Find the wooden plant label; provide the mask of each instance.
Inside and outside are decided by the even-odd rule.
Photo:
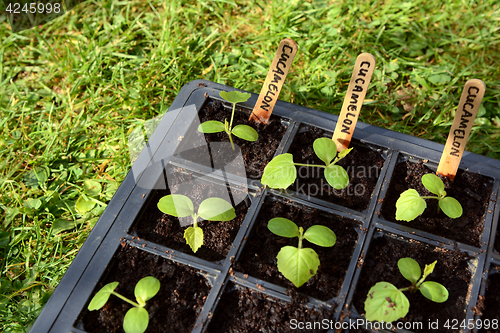
[[[267,124],[274,107],[277,101],[287,75],[298,49],[297,44],[292,40],[287,38],[282,40],[279,45],[278,50],[273,60],[272,64],[258,98],[249,120]]]
[[[447,139],[440,162],[438,166],[437,173],[442,175],[452,180],[455,178],[465,147],[467,141],[486,89],[484,82],[478,79],[472,79],[467,81],[461,96],[454,120]]]
[[[354,69],[342,107],[336,127],[332,138],[336,144],[338,152],[348,148],[350,144],[362,105],[375,68],[376,61],[374,56],[368,53],[362,53],[357,58]]]

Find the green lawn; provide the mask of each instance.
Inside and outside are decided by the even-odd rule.
[[[192,80],[202,78],[258,93],[280,40],[288,36],[297,42],[300,48],[279,99],[338,115],[357,54],[370,51],[376,58],[378,64],[359,120],[441,143],[445,142],[464,83],[471,78],[482,79],[488,87],[466,150],[500,159],[500,1],[368,1],[364,0],[330,1],[207,1],[89,0],[44,26],[16,33],[11,32],[5,16],[0,16],[0,252],[0,330],[4,332],[26,332],[66,270],[96,221],[131,166],[127,144],[128,134],[147,120],[165,112],[183,85]]]

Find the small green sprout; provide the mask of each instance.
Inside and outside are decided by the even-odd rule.
[[[298,226],[293,222],[285,218],[272,218],[268,223],[268,229],[273,233],[279,236],[290,238],[299,237],[298,247],[288,246],[282,247],[277,256],[277,266],[279,271],[298,288],[308,281],[311,277],[315,275],[320,264],[319,258],[316,252],[310,248],[302,248],[302,241],[305,239],[314,244],[324,247],[331,247],[335,245],[336,241],[336,235],[332,230],[324,226],[318,225],[311,226],[304,232],[303,228]]]
[[[415,189],[408,189],[402,193],[396,203],[396,220],[403,220],[408,222],[416,218],[423,213],[427,206],[425,199],[435,199],[439,200],[438,207],[438,213],[440,208],[445,214],[451,218],[457,218],[461,216],[463,211],[460,203],[455,199],[451,197],[446,197],[446,192],[444,189],[444,183],[439,177],[433,174],[426,174],[422,176],[422,182],[425,188],[438,196],[420,196]]]
[[[197,225],[198,217],[200,217],[205,220],[216,221],[229,221],[235,218],[235,211],[231,204],[225,200],[220,198],[208,198],[201,203],[198,209],[198,213],[195,213],[192,201],[187,196],[176,194],[172,194],[163,197],[159,200],[158,205],[159,210],[166,214],[177,217],[184,217],[191,216],[193,219],[193,226],[186,229],[184,233],[184,237],[187,244],[191,247],[192,251],[196,253],[199,248],[203,245],[203,230]]]
[[[269,186],[271,188],[281,188],[286,189],[294,182],[297,177],[297,171],[295,166],[317,167],[324,168],[324,175],[328,183],[335,189],[342,189],[348,186],[349,178],[347,171],[341,166],[335,164],[346,156],[353,148],[346,149],[338,153],[335,142],[329,138],[317,138],[312,145],[315,153],[326,165],[316,165],[296,163],[293,162],[293,155],[289,153],[278,155],[269,162],[264,169],[264,173],[261,180],[262,184]]]
[[[112,282],[106,285],[97,292],[88,306],[88,310],[91,311],[97,310],[103,307],[108,300],[110,295],[114,295],[126,302],[130,303],[133,307],[126,312],[123,323],[123,328],[126,333],[142,333],[147,329],[149,322],[149,316],[148,312],[145,308],[146,302],[157,294],[160,288],[160,282],[155,278],[151,276],[148,276],[143,278],[136,284],[134,292],[137,303],[121,295],[114,291],[120,282]]]
[[[232,126],[236,104],[247,101],[252,94],[235,91],[228,92],[222,91],[218,94],[225,100],[233,104],[233,106],[230,123],[228,123],[226,118],[224,123],[217,121],[206,121],[199,125],[198,131],[204,133],[216,133],[224,131],[228,134],[233,150],[235,149],[232,137],[232,134],[247,141],[256,141],[258,138],[258,134],[256,130],[249,126],[245,125],[237,125],[233,128]]]
[[[369,291],[365,303],[366,319],[370,321],[392,322],[405,317],[409,310],[410,305],[408,300],[402,291],[407,291],[414,292],[419,290],[423,296],[432,301],[439,303],[445,302],[448,298],[449,294],[447,289],[439,283],[432,281],[425,281],[428,275],[432,273],[438,260],[429,265],[425,265],[424,273],[422,277],[420,266],[413,258],[401,258],[398,262],[398,268],[403,276],[413,284],[409,287],[398,289],[393,284],[386,282],[377,282]]]

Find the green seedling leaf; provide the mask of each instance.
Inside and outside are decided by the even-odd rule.
[[[147,310],[141,307],[133,307],[128,310],[124,317],[123,328],[126,333],[143,333],[147,329],[149,322],[149,315]]]
[[[338,165],[332,164],[331,163],[324,171],[324,175],[329,185],[336,189],[342,189],[346,187],[349,183],[349,177],[347,171],[342,167]]]
[[[24,205],[26,208],[31,209],[36,211],[37,210],[41,207],[42,203],[43,202],[39,199],[36,199],[30,198],[25,200]]]
[[[135,287],[134,294],[139,305],[144,306],[146,301],[147,301],[153,297],[157,294],[160,288],[160,284],[159,280],[151,276],[148,276],[143,278],[137,283]]]
[[[425,281],[420,285],[419,289],[423,296],[430,300],[438,303],[442,303],[446,301],[448,299],[449,293],[447,289],[441,284],[433,281]]]
[[[235,210],[230,203],[223,199],[219,198],[208,198],[200,204],[198,212],[199,216],[206,220],[215,221],[229,221],[235,218]]]
[[[346,156],[350,153],[353,148],[347,148],[349,149],[345,149],[338,153],[338,158],[337,162],[338,161]]]
[[[75,221],[69,220],[60,219],[56,219],[52,224],[52,233],[55,235],[63,231],[69,230],[75,228],[76,224]]]
[[[268,163],[264,169],[264,173],[261,179],[261,183],[270,187],[271,188],[281,188],[285,189],[289,187],[295,180],[297,176],[297,172],[293,160],[293,154],[287,153],[276,156],[272,161]]]
[[[325,226],[319,225],[313,225],[306,230],[303,236],[306,239],[310,242],[319,246],[326,247],[330,247],[335,245],[337,239],[335,233],[329,228]]]
[[[441,209],[448,217],[453,218],[457,218],[461,216],[462,216],[463,210],[461,204],[455,199],[451,197],[446,197],[444,198],[439,200],[439,206]]]
[[[408,222],[416,218],[423,213],[427,205],[424,199],[423,200],[415,189],[408,189],[401,194],[396,203],[396,220],[403,220]]]
[[[185,217],[190,216],[194,214],[194,209],[192,201],[187,196],[176,194],[172,194],[163,197],[159,200],[158,205],[159,210],[166,214],[171,215],[177,217]]]
[[[44,184],[48,180],[50,173],[50,171],[46,168],[33,168],[25,177],[25,179],[26,185],[34,187]]]
[[[268,223],[268,229],[273,233],[279,236],[290,238],[297,237],[300,235],[299,230],[296,224],[288,219],[279,217],[271,219]]]
[[[414,285],[417,283],[420,278],[422,273],[419,265],[414,259],[410,258],[403,258],[399,259],[397,264],[400,271],[402,275]]]
[[[247,141],[255,141],[258,139],[258,135],[257,131],[253,128],[249,126],[245,125],[237,125],[232,129],[231,133],[238,137]]]
[[[424,281],[427,277],[429,275],[433,272],[436,264],[437,264],[437,260],[435,260],[432,264],[426,265],[425,265],[423,277],[422,277],[421,281]]]
[[[421,180],[424,186],[428,190],[432,193],[439,196],[443,196],[443,192],[445,192],[444,185],[443,181],[440,178],[434,174],[427,174],[423,175]]]
[[[187,243],[191,248],[194,253],[196,253],[199,248],[203,245],[203,230],[199,227],[189,227],[185,230],[184,235],[184,237]]]
[[[226,130],[225,124],[219,121],[207,121],[202,123],[198,126],[198,131],[204,133],[216,133],[221,132]]]
[[[235,104],[247,101],[251,96],[251,94],[237,91],[233,91],[227,92],[222,90],[219,94],[223,99],[231,103]]]
[[[333,159],[337,156],[337,148],[335,143],[332,139],[328,138],[319,138],[314,141],[313,145],[313,149],[318,158],[324,162],[328,166]]]
[[[0,248],[7,246],[10,242],[10,233],[5,231],[1,231],[3,232],[0,232]]]
[[[101,308],[108,300],[111,294],[114,290],[118,286],[119,282],[113,282],[108,284],[107,284],[102,288],[98,291],[92,299],[88,306],[88,310],[91,311],[97,310]]]
[[[366,319],[370,321],[377,321],[392,322],[404,317],[408,314],[410,304],[406,296],[393,285],[387,282],[378,282],[369,290],[365,304]]]
[[[75,204],[75,207],[77,211],[79,214],[83,214],[91,210],[95,207],[96,203],[93,201],[89,199],[87,199],[82,196],[80,196],[77,200]]]
[[[102,191],[102,187],[100,183],[96,181],[91,179],[88,179],[84,181],[83,186],[85,193],[89,196],[98,196]]]
[[[299,249],[292,246],[284,246],[277,255],[277,266],[279,271],[298,288],[308,281],[311,277],[315,275],[320,264],[320,262],[317,254],[312,248],[305,248]]]

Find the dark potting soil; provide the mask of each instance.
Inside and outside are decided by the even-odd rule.
[[[119,284],[115,291],[130,299],[135,300],[134,293],[135,286],[140,279],[147,276],[153,276],[160,281],[161,287],[157,295],[147,301],[145,308],[148,312],[150,320],[146,333],[152,333],[177,332],[182,333],[191,331],[198,315],[210,290],[210,286],[206,278],[194,269],[171,261],[124,244],[115,257],[115,262],[109,270],[106,278],[100,282],[92,296],[105,285],[118,280]],[[123,333],[123,319],[126,313],[132,306],[112,295],[101,310],[89,311],[85,309],[81,315],[83,327],[89,333],[117,332]]]
[[[282,118],[272,115],[268,124],[266,125],[248,121],[251,111],[241,108],[237,104],[233,121],[233,127],[239,124],[251,126],[258,132],[258,139],[252,143],[232,135],[234,143],[239,147],[245,165],[246,175],[239,171],[245,170],[232,169],[230,172],[252,179],[261,179],[264,168],[272,159],[287,129],[287,125]],[[235,152],[231,147],[229,138],[226,132],[205,134],[198,132],[197,127],[191,130],[184,140],[193,141],[198,137],[203,135],[209,146],[211,161],[201,161],[199,157],[205,155],[206,147],[202,147],[181,152],[180,156],[198,163],[214,167],[213,163],[225,165],[235,159],[239,153],[237,148]],[[210,100],[199,112],[200,123],[210,120],[216,120],[224,123],[225,118],[230,123],[232,108],[232,103],[230,108],[224,106],[222,102],[218,100]],[[223,145],[213,145],[212,142],[223,143],[227,143]],[[181,144],[180,148],[185,149]]]
[[[410,303],[409,311],[405,318],[399,320],[405,322],[422,323],[423,329],[417,332],[456,332],[456,330],[449,330],[443,326],[447,320],[458,320],[459,323],[465,319],[469,288],[472,274],[469,270],[470,257],[466,252],[454,251],[423,244],[414,240],[404,241],[390,237],[386,235],[381,236],[376,232],[364,260],[364,264],[354,293],[353,304],[359,313],[364,314],[364,305],[369,289],[378,282],[385,281],[393,284],[398,288],[408,287],[411,283],[401,275],[397,265],[399,259],[409,257],[415,259],[423,270],[426,264],[430,264],[437,260],[434,272],[427,277],[426,281],[435,281],[445,286],[449,292],[449,299],[443,303],[436,303],[427,299],[418,292],[413,293],[404,292]],[[427,328],[430,319],[431,322],[439,321],[440,328],[436,330]]]
[[[247,241],[240,257],[235,265],[235,269],[252,276],[287,288],[298,289],[278,271],[276,257],[282,247],[289,245],[298,247],[298,238],[291,239],[278,236],[270,232],[267,227],[268,221],[275,217],[284,217],[294,222],[305,230],[313,225],[323,225],[333,230],[337,237],[337,242],[333,247],[329,248],[317,246],[307,241],[303,241],[303,247],[311,248],[319,255],[320,265],[316,275],[297,290],[312,297],[325,301],[337,296],[342,286],[358,237],[356,229],[360,229],[360,225],[352,220],[294,203],[286,199],[277,199],[271,197],[266,199],[258,216],[250,237]]]
[[[374,150],[354,140],[350,144],[354,148],[348,155],[337,163],[349,173],[349,185],[345,188],[341,190],[337,190],[330,186],[324,177],[324,168],[297,166],[297,178],[294,184],[290,185],[290,189],[309,197],[313,197],[359,211],[364,211],[368,206],[385,160],[382,155],[381,151]],[[324,162],[317,157],[313,149],[313,143],[317,138],[326,137],[331,138],[334,133],[312,126],[302,125],[293,142],[288,152],[294,156],[294,162],[308,164],[324,165]]]
[[[484,301],[484,311],[482,311],[481,322],[483,324],[483,328],[478,332],[485,333],[496,333],[500,332],[500,306],[499,308],[500,300],[500,273],[490,275],[486,285],[486,289]],[[489,324],[489,328],[487,328],[486,324]]]
[[[390,185],[382,206],[381,213],[384,219],[460,242],[479,247],[480,239],[485,227],[485,217],[493,184],[493,179],[477,174],[459,170],[453,182],[442,176],[447,196],[451,196],[459,201],[463,209],[463,213],[461,217],[455,219],[447,217],[442,211],[438,213],[438,200],[426,199],[427,207],[423,214],[410,222],[395,220],[396,203],[401,193],[410,188],[415,189],[420,195],[435,196],[424,187],[421,181],[423,175],[429,173],[435,173],[420,160],[416,163],[409,161],[397,164],[393,173]]]
[[[302,331],[294,327],[295,323],[318,322],[325,320],[333,320],[334,308],[318,308],[312,309],[303,304],[302,300],[293,298],[291,303],[280,300],[263,294],[254,290],[230,284],[227,288],[222,297],[217,310],[207,329],[207,333],[232,333],[277,332],[281,333]],[[326,332],[326,330],[318,329],[307,329],[306,332]]]
[[[250,204],[247,193],[237,188],[232,188],[202,180],[192,173],[179,168],[174,168],[169,175],[170,190],[159,190],[154,193],[143,214],[132,228],[132,233],[143,239],[213,262],[221,260],[226,257],[249,208]],[[235,209],[236,216],[233,220],[224,222],[210,221],[204,221],[198,222],[198,226],[202,228],[204,237],[203,245],[194,253],[184,239],[184,232],[192,223],[192,217],[179,218],[165,214],[158,209],[157,204],[162,197],[171,193],[187,195],[193,202],[196,212],[201,202],[208,198],[216,197],[224,199],[231,203]],[[182,227],[180,221],[184,222]]]

